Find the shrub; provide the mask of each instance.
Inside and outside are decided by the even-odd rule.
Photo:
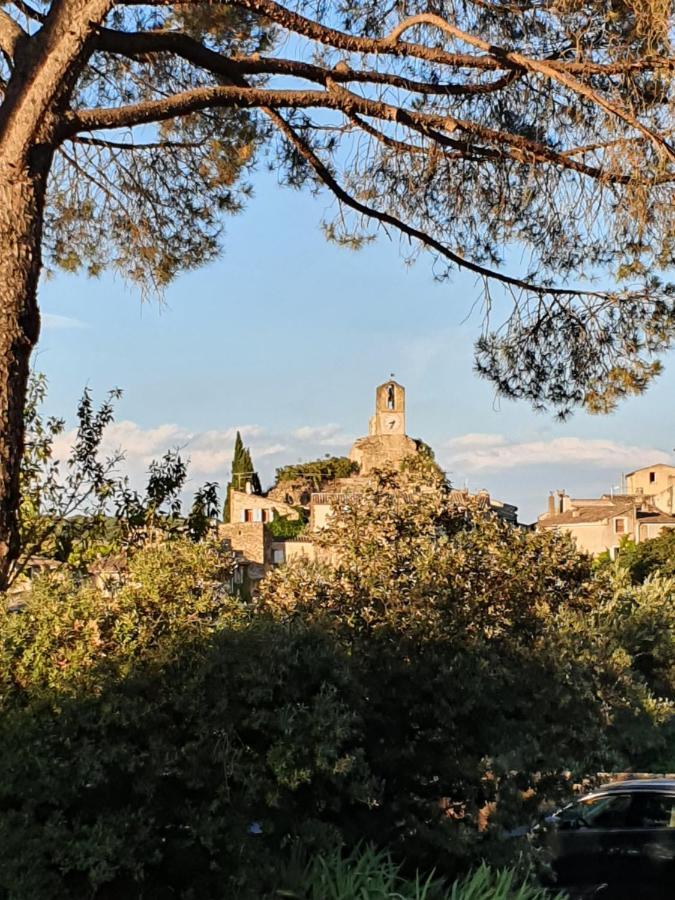
[[[277,570],[263,585],[261,603],[280,624],[299,623],[323,629],[348,656],[364,755],[380,788],[374,808],[346,810],[339,820],[348,847],[362,839],[390,848],[395,857],[424,872],[434,867],[448,877],[485,857],[498,866],[508,862],[517,848],[503,834],[528,821],[543,804],[559,800],[572,772],[575,776],[629,766],[632,758],[655,759],[663,745],[663,727],[672,710],[660,703],[605,619],[612,592],[603,581],[593,581],[589,559],[578,554],[567,536],[524,532],[479,509],[457,509],[442,478],[423,462],[421,472],[383,472],[369,489],[344,499],[321,538],[338,555],[336,566],[297,564]]]
[[[268,523],[267,528],[275,540],[292,540],[298,537],[305,531],[307,524],[303,510],[301,508],[297,511],[301,514],[298,519],[292,519],[287,516],[277,516]]]
[[[633,584],[642,584],[650,575],[660,575],[664,577],[675,577],[675,529],[665,530],[655,538],[637,544],[625,538],[622,542],[615,560],[612,564],[607,555],[605,559],[601,561],[601,565],[625,571]]]
[[[236,600],[223,594],[219,579],[223,561],[214,546],[177,541],[139,551],[133,561],[127,582],[110,596],[69,581],[41,581],[20,613],[4,613],[0,633],[0,831],[0,897],[23,900],[40,897],[77,898],[220,898],[225,886],[228,896],[258,898],[271,883],[291,834],[315,851],[333,845],[340,835],[331,818],[348,803],[368,804],[376,792],[360,747],[347,666],[330,641],[316,631],[251,621]]]
[[[353,474],[357,473],[359,469],[358,464],[346,457],[324,457],[312,461],[284,466],[276,470],[276,485],[286,481],[292,481],[298,479],[306,479],[318,484],[324,481],[329,481],[339,478],[346,478]]]
[[[281,865],[296,841],[326,862],[335,845],[349,851],[364,841],[389,852],[400,883],[414,883],[417,871],[452,880],[487,860],[494,870],[512,863],[527,847],[508,835],[568,789],[567,770],[579,776],[665,754],[672,717],[666,694],[671,690],[674,625],[665,588],[622,589],[590,576],[589,563],[562,537],[516,531],[490,515],[452,507],[442,479],[417,481],[414,470],[383,474],[370,490],[345,502],[324,537],[340,552],[337,566],[283,566],[266,582],[259,604],[246,607],[222,590],[231,560],[215,542],[177,539],[136,551],[125,582],[108,594],[60,576],[39,582],[21,612],[0,614],[0,898],[18,900],[52,896],[69,900],[262,898],[274,888]]]
[[[387,852],[368,848],[357,848],[346,857],[338,851],[314,857],[310,864],[290,866],[282,882],[285,886],[275,891],[275,896],[303,900],[407,900],[564,900],[564,893],[553,895],[526,877],[519,876],[514,869],[494,869],[484,864],[450,886],[432,875],[423,877],[418,874],[411,878],[406,878]]]

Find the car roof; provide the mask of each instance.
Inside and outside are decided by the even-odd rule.
[[[675,778],[665,778],[639,779],[627,779],[610,783],[596,789],[593,793],[598,794],[610,792],[638,792],[647,791],[667,793],[675,793]]]

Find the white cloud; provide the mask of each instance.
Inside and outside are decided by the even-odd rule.
[[[466,447],[472,449],[485,447],[486,448],[502,446],[507,443],[506,438],[502,435],[483,433],[467,433],[467,434],[454,438],[447,442],[448,447],[460,449]]]
[[[522,467],[564,465],[579,465],[624,470],[671,460],[670,455],[658,449],[626,444],[604,439],[589,439],[578,437],[563,437],[544,440],[522,442],[508,441],[503,435],[483,434],[468,434],[449,440],[439,455],[444,465],[450,468],[459,468],[467,472],[494,471]]]
[[[250,448],[253,460],[264,484],[272,482],[276,466],[324,456],[327,452],[341,454],[350,440],[338,424],[302,426],[287,433],[273,433],[260,425],[252,424],[195,432],[171,422],[147,429],[133,421],[123,420],[111,424],[106,431],[102,446],[103,452],[108,455],[122,450],[125,458],[120,468],[137,488],[143,485],[148,466],[152,460],[159,459],[167,450],[179,447],[182,457],[189,460],[189,477],[192,485],[207,480],[219,481],[222,489],[228,480],[236,434],[239,430],[245,444]],[[59,436],[55,443],[55,457],[63,460],[68,457],[76,432],[72,430]]]
[[[351,442],[350,438],[342,432],[342,428],[339,424],[329,423],[328,424],[315,426],[303,426],[294,430],[291,435],[295,438],[305,442],[314,442],[324,446],[328,446],[345,445]]]
[[[44,328],[50,330],[84,329],[88,327],[86,323],[76,318],[56,314],[46,313],[42,313],[41,320]]]

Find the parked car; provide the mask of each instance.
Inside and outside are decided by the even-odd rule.
[[[552,854],[552,864],[559,886],[571,888],[572,896],[595,897],[608,900],[675,900],[675,779],[626,780],[609,784],[569,804],[546,820],[546,839]]]

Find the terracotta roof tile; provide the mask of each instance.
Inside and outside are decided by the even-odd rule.
[[[600,506],[583,506],[575,507],[564,512],[548,516],[539,520],[542,527],[549,527],[561,525],[586,524],[603,521],[633,511],[633,503],[610,503]]]

